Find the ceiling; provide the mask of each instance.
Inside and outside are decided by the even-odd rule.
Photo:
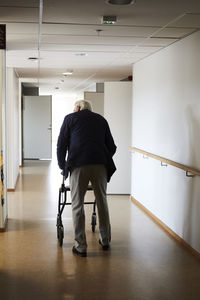
[[[51,94],[58,93],[79,94],[85,90],[91,90],[95,84],[100,82],[122,80],[132,74],[132,64],[164,48],[190,34],[200,29],[200,0],[138,0],[132,5],[108,5],[105,0],[0,0],[0,24],[6,24],[7,36],[7,52],[6,56],[7,66],[15,69],[22,81],[29,82],[34,82],[39,85],[41,93]],[[101,16],[117,15],[117,22],[113,25],[101,25]],[[63,78],[62,72],[72,68],[73,74]],[[35,57],[39,59],[34,61],[29,57]]]

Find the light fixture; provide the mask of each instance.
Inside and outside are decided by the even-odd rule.
[[[66,71],[62,73],[62,75],[67,76],[68,75],[72,75],[73,74],[73,70],[69,69],[71,70],[66,70]]]
[[[35,61],[39,60],[38,59],[38,57],[29,57],[28,60]]]
[[[77,56],[79,56],[83,57],[89,55],[87,53],[83,52],[79,52],[74,54]]]
[[[107,3],[113,5],[128,5],[132,4],[136,2],[136,0],[106,0]]]

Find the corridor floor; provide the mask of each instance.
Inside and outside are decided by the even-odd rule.
[[[62,248],[57,244],[56,229],[56,220],[58,196],[58,190],[62,179],[56,164],[45,161],[26,161],[24,167],[22,168],[16,191],[8,193],[9,217],[7,232],[0,233],[0,300],[55,300],[59,299],[76,300],[172,300],[187,300],[200,299],[200,261],[172,239],[135,205],[130,200],[129,196],[116,195],[108,196],[112,228],[112,239],[111,250],[104,253],[98,243],[98,227],[96,233],[92,233],[90,222],[92,210],[91,206],[85,204],[88,247],[88,257],[84,258],[75,256],[71,251],[73,244],[73,231],[71,213],[71,205],[65,208],[63,216],[65,231],[64,243]],[[87,200],[93,200],[93,192],[87,192]]]

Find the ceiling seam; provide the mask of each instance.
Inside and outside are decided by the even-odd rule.
[[[39,0],[39,16],[38,31],[38,87],[39,89],[40,81],[39,83],[40,79],[40,53],[41,37],[41,28],[42,24],[43,10],[43,0]]]
[[[143,44],[144,42],[144,41],[149,39],[159,32],[161,30],[165,28],[170,24],[171,24],[180,19],[184,17],[186,13],[183,14],[182,14],[177,17],[176,18],[169,22],[160,29],[155,31],[154,33],[150,35],[145,39],[144,38]],[[105,69],[112,65],[116,59],[122,58],[125,56],[123,55],[122,55],[118,57],[113,60],[113,61],[106,65],[98,69],[99,70],[85,80],[84,83],[86,80],[86,82],[100,72]],[[131,52],[133,49],[138,47],[138,45],[135,46],[125,53],[125,55],[131,53]],[[80,86],[79,84],[77,85],[73,88],[74,89]],[[142,45],[142,43],[139,43],[139,45]],[[150,55],[152,55],[151,53]]]
[[[120,43],[114,44],[105,44],[99,43],[93,44],[95,43],[86,44],[78,43],[80,44],[74,43],[60,43],[56,42],[56,43],[47,42],[43,42],[43,46],[46,45],[60,45],[81,46],[108,46],[106,47],[113,46],[119,46],[132,47],[134,48],[136,46],[140,46],[143,44],[135,44],[137,43],[129,44],[118,44]],[[144,42],[147,39],[143,39]],[[152,46],[156,46],[154,45],[156,44],[152,45]],[[178,38],[175,39],[178,40]],[[80,52],[82,52],[81,50]]]
[[[73,23],[50,23],[44,22],[41,24],[46,25],[66,25],[71,26],[69,25],[75,26],[73,25],[82,26],[103,26],[108,28],[112,28],[111,27],[107,25],[107,26],[99,24],[91,24]],[[113,25],[113,27],[119,27],[138,28],[157,28],[162,30],[163,28],[162,26],[146,25],[148,26],[132,25]],[[0,22],[6,23],[9,24],[34,24],[38,25],[38,22],[34,21],[16,21],[0,20]],[[190,27],[184,26],[167,26],[167,28],[172,29],[193,29],[200,28],[200,24],[199,26],[188,26]]]
[[[38,9],[38,6],[33,7],[35,6],[31,7],[32,6],[1,6],[0,4],[0,9],[1,7],[4,8],[18,8],[22,9],[20,8],[31,9]]]
[[[131,35],[133,36],[127,35],[120,36],[112,35],[100,35],[98,36],[94,34],[87,35],[85,34],[80,35],[70,34],[58,34],[54,33],[46,34],[46,33],[41,35],[46,36],[59,36],[76,37],[90,37],[103,38],[101,37],[106,38],[145,38],[145,36],[137,36]],[[173,37],[162,37],[165,38],[175,38]],[[160,37],[153,37],[156,38],[162,38]],[[24,35],[26,34],[25,32]],[[33,32],[32,34],[34,34]]]

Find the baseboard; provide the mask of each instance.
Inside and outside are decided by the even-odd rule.
[[[6,217],[3,228],[0,228],[0,232],[5,232],[7,228],[8,218],[9,217]]]
[[[16,188],[19,178],[20,174],[19,173],[16,180],[15,187],[13,188],[9,188],[8,187],[7,192],[14,192]]]
[[[15,190],[15,188],[11,188],[13,189],[7,189],[7,192],[14,192]]]
[[[138,201],[132,196],[131,197],[131,201],[136,205],[143,211],[158,225],[171,237],[172,237],[182,245],[191,253],[199,259],[200,259],[200,253],[196,250],[193,248],[179,236],[172,230],[159,219],[153,214],[145,207]]]

